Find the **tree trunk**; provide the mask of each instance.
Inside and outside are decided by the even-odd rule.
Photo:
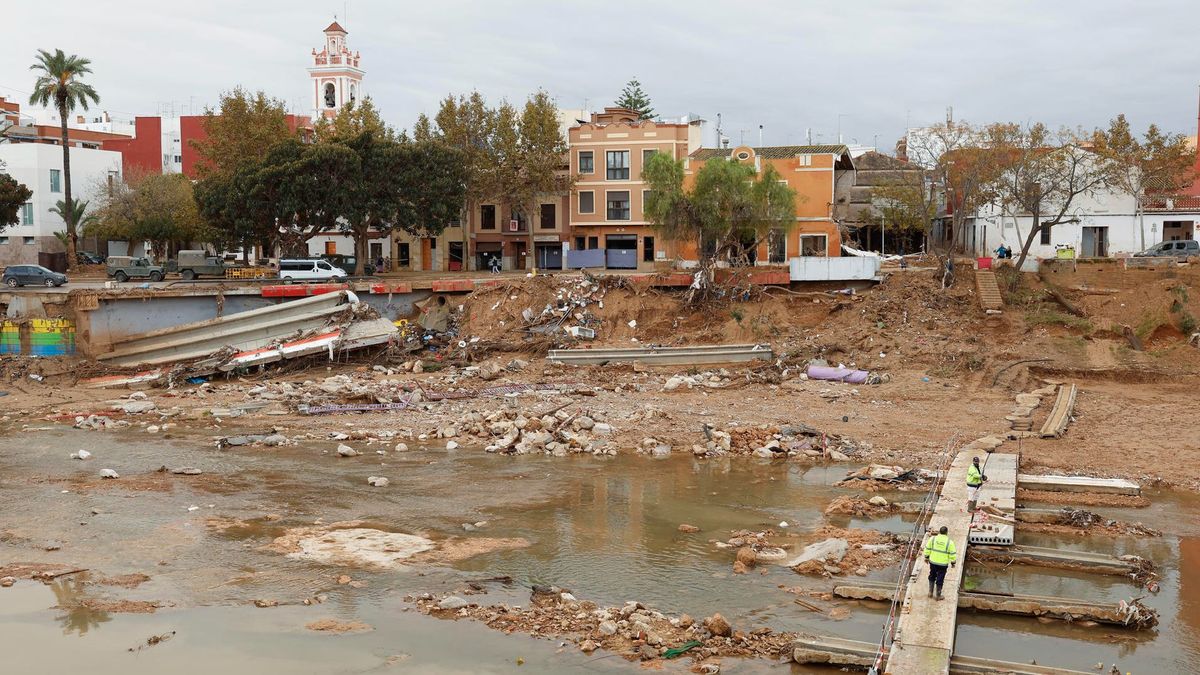
[[[1030,231],[1023,243],[1020,255],[1015,266],[1017,271],[1020,271],[1027,257],[1035,237],[1040,234],[1041,229],[1040,218],[1040,200],[1033,215],[1033,220]]]
[[[67,116],[66,100],[60,100],[58,104],[61,126],[61,140],[63,148],[64,212],[67,237],[66,245],[67,253],[67,268],[69,272],[74,272],[77,267],[77,233],[73,207],[69,147],[70,149]]]
[[[354,271],[354,276],[364,276],[365,272],[365,268],[366,256],[368,248],[368,239],[370,231],[369,224],[364,226],[357,227],[352,230],[356,261]]]

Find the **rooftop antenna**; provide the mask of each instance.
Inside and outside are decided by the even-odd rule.
[[[805,133],[806,145],[812,145],[812,131],[811,127],[807,127]]]
[[[721,147],[722,131],[722,115],[718,112],[716,116],[717,117],[716,130],[717,144],[716,142],[717,147]]]
[[[758,144],[760,148],[763,147],[763,135],[764,125],[760,124],[758,126],[759,135]]]

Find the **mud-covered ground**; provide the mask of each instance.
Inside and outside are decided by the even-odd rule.
[[[0,631],[28,647],[7,652],[19,672],[54,672],[86,666],[93,672],[382,672],[394,667],[433,672],[623,670],[642,658],[670,671],[720,664],[723,671],[775,670],[791,635],[804,632],[875,641],[886,608],[831,598],[832,577],[892,580],[896,554],[855,548],[842,564],[781,565],[807,546],[846,531],[852,546],[909,533],[912,522],[888,508],[833,508],[879,495],[890,502],[920,499],[911,493],[837,485],[848,473],[873,463],[903,470],[936,468],[951,450],[988,435],[1004,440],[999,451],[1020,453],[1022,471],[1127,477],[1147,486],[1142,500],[1096,495],[1065,498],[1115,521],[1081,536],[1069,527],[1029,528],[1023,543],[1148,556],[1161,568],[1161,590],[1143,601],[1161,612],[1158,630],[1134,634],[1106,628],[967,615],[958,634],[962,653],[1011,659],[1017,641],[1039,662],[1087,671],[1102,660],[1134,672],[1183,672],[1200,656],[1196,565],[1200,463],[1185,423],[1194,414],[1195,349],[1163,327],[1196,301],[1159,303],[1160,323],[1141,321],[1149,349],[1126,350],[1113,326],[1138,321],[1119,293],[1077,298],[1093,312],[1113,315],[1085,326],[1052,312],[1041,298],[985,318],[963,284],[940,296],[914,277],[855,297],[785,295],[696,317],[647,289],[615,288],[596,311],[604,344],[734,341],[771,342],[773,361],[733,366],[647,367],[619,364],[570,369],[543,360],[544,340],[501,327],[555,288],[491,290],[467,301],[461,329],[481,337],[478,351],[374,355],[349,363],[322,363],[144,390],[87,388],[80,377],[97,371],[88,363],[6,361],[0,424],[0,574],[16,581],[0,591]],[[1146,594],[1125,580],[1073,573],[972,567],[967,576],[986,589],[1117,601]],[[1062,439],[1015,438],[1006,419],[1021,396],[1049,382],[1072,382],[1080,387],[1073,418]],[[801,378],[810,357],[887,375],[880,384],[848,385]],[[356,414],[303,414],[299,405],[401,403],[407,408]],[[1027,505],[1060,506],[1062,495],[1022,494]],[[663,650],[700,642],[679,660],[662,660]],[[1036,430],[1050,411],[1048,396],[1029,415]],[[731,625],[727,636],[704,625],[717,612]],[[1175,283],[1156,292],[1182,299]]]

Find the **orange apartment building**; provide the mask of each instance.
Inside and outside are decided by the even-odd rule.
[[[705,162],[716,159],[725,160],[731,159],[754,166],[759,172],[768,162],[796,193],[796,225],[789,231],[777,230],[759,247],[755,257],[756,264],[785,264],[789,258],[800,256],[840,256],[842,242],[838,222],[848,207],[849,188],[854,184],[854,165],[846,145],[793,146],[714,148],[699,149],[689,155],[685,171],[685,181],[689,181]],[[681,252],[683,259],[697,259],[694,244]]]
[[[653,269],[656,261],[667,261],[670,247],[658,239],[643,214],[643,205],[647,187],[641,176],[644,164],[654,152],[666,152],[676,159],[682,159],[701,148],[701,119],[673,123],[639,120],[637,111],[610,107],[599,113],[593,113],[590,122],[569,128],[570,169],[577,182],[569,200],[571,266],[604,267],[619,269]]]

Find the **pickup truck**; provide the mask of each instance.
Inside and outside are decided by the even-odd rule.
[[[180,250],[177,259],[168,262],[166,272],[177,272],[186,280],[191,280],[203,276],[213,276],[224,277],[226,268],[223,259],[218,256],[209,256],[204,250]]]
[[[152,265],[145,257],[115,256],[109,256],[106,261],[106,272],[107,276],[119,282],[124,282],[130,279],[147,279],[154,282],[162,281],[166,273],[162,266]]]

